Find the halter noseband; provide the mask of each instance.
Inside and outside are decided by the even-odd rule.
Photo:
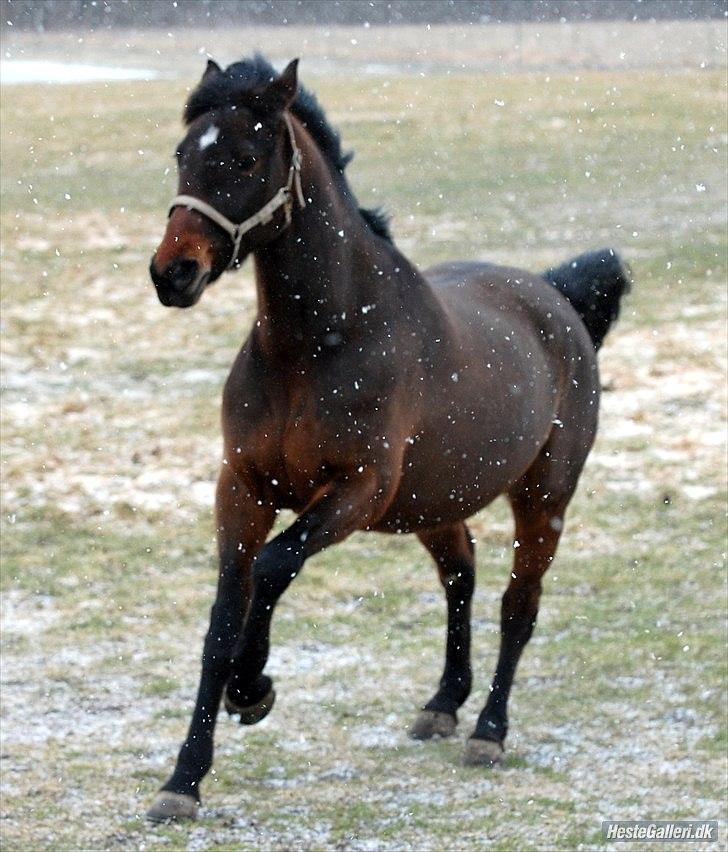
[[[209,204],[193,196],[182,194],[175,197],[172,201],[169,216],[176,207],[182,206],[199,212],[215,223],[229,235],[233,243],[233,252],[228,269],[236,265],[242,237],[256,226],[270,222],[274,214],[280,207],[284,207],[286,226],[290,224],[295,197],[301,208],[305,207],[305,200],[302,189],[300,172],[302,160],[301,152],[297,145],[291,120],[288,114],[284,112],[283,117],[287,128],[292,151],[291,162],[289,167],[287,184],[279,189],[273,197],[257,212],[239,224],[234,223]]]

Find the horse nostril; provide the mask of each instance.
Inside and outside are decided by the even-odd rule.
[[[183,290],[195,282],[198,276],[199,270],[199,265],[196,260],[188,259],[176,259],[169,264],[164,273],[164,277],[171,286],[179,290]]]

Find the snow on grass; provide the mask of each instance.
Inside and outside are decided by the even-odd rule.
[[[160,75],[154,70],[43,60],[2,60],[0,64],[0,84],[5,85],[34,84],[52,84],[59,85],[73,83],[85,83],[103,81],[153,80]]]

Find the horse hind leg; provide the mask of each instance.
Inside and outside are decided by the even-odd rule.
[[[514,563],[510,581],[502,599],[500,633],[501,637],[498,661],[487,702],[477,721],[476,727],[466,746],[465,764],[492,766],[502,762],[504,755],[503,745],[508,729],[507,704],[517,665],[536,623],[542,587],[542,578],[552,563],[563,528],[565,511],[573,494],[593,437],[593,429],[584,428],[553,435],[529,470],[511,489],[508,494],[515,520]]]
[[[464,702],[470,693],[472,678],[470,662],[470,612],[475,580],[474,547],[469,531],[464,523],[460,523],[419,533],[418,537],[431,554],[436,564],[440,580],[444,588],[447,602],[447,633],[444,671],[437,691],[424,707],[410,730],[410,736],[415,739],[428,739],[434,736],[449,736],[454,732],[457,722],[457,710]]]

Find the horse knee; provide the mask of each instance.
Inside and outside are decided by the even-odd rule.
[[[283,593],[300,570],[303,564],[303,542],[294,543],[275,540],[265,546],[257,558],[253,568],[253,581],[256,594],[266,599],[277,600]]]

